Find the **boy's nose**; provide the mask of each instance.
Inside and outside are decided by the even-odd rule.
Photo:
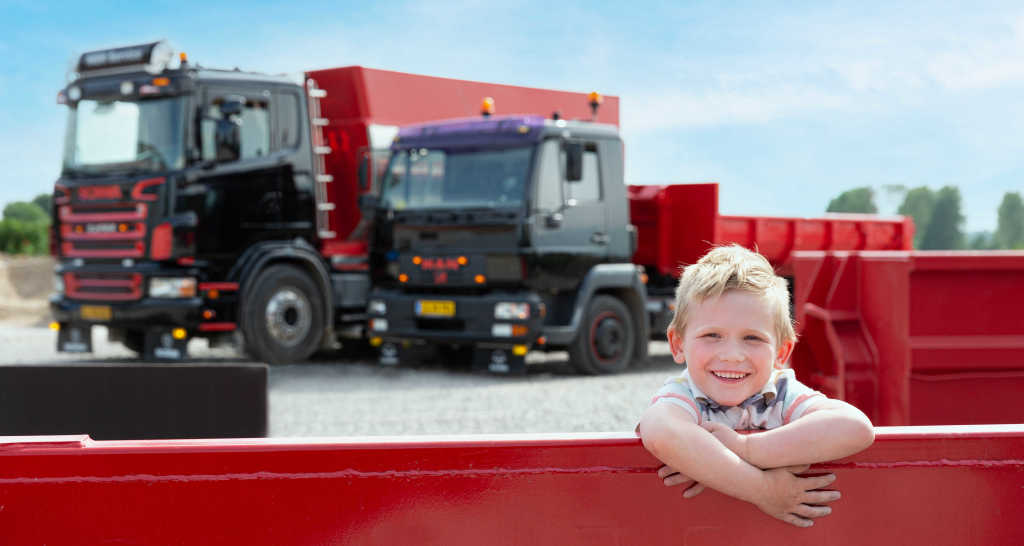
[[[721,361],[728,362],[741,362],[746,359],[746,353],[734,343],[728,343],[722,349],[718,356]]]

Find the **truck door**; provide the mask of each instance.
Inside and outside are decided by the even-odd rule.
[[[197,119],[199,156],[204,166],[197,181],[181,192],[178,210],[193,210],[199,217],[197,244],[200,254],[229,256],[236,254],[253,242],[273,237],[272,232],[281,225],[282,194],[280,184],[282,167],[272,153],[271,125],[272,121],[270,93],[262,90],[211,86],[206,91]],[[226,117],[221,109],[230,103],[234,106],[241,102],[240,112],[229,116],[238,127],[237,158],[227,158],[218,147],[216,137],[219,123]]]
[[[607,210],[601,190],[601,177],[598,147],[595,142],[574,141],[583,146],[581,180],[571,182],[567,180],[566,172],[567,161],[566,144],[573,142],[562,139],[552,138],[541,143],[534,169],[535,173],[532,244],[537,264],[546,278],[561,290],[576,286],[591,267],[608,260]]]

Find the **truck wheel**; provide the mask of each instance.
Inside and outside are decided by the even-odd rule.
[[[124,332],[122,343],[125,347],[141,356],[143,355],[144,351],[145,332],[137,330],[128,330]]]
[[[246,350],[258,360],[271,364],[298,362],[304,360],[320,347],[320,341],[324,332],[322,299],[315,283],[302,269],[288,265],[274,265],[261,272],[256,279],[247,301],[243,302],[242,325]]]
[[[570,361],[579,372],[587,374],[606,374],[624,371],[629,365],[637,342],[632,317],[626,305],[619,299],[605,295],[596,295],[588,304],[581,327],[575,339],[569,347]]]

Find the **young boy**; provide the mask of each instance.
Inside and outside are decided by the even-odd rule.
[[[637,429],[646,449],[666,465],[658,471],[667,486],[694,482],[682,495],[688,499],[703,490],[704,485],[751,503],[769,515],[803,528],[813,525],[813,519],[830,514],[831,510],[826,504],[839,498],[839,491],[816,491],[834,482],[834,475],[804,478],[797,475],[813,463],[837,459],[863,450],[874,441],[872,425],[863,413],[843,401],[833,400],[797,382],[792,370],[784,368],[797,339],[790,319],[788,287],[763,256],[738,246],[715,248],[694,264],[685,268],[677,289],[675,315],[666,333],[675,362],[688,366],[681,375],[666,382],[643,415]],[[767,430],[756,434],[740,435],[735,430]]]

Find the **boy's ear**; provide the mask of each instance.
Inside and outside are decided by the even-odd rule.
[[[674,362],[678,364],[683,364],[685,360],[683,340],[682,336],[672,328],[669,328],[667,332],[667,336],[671,352],[672,352]]]
[[[789,360],[795,346],[795,342],[791,340],[782,344],[779,348],[775,365],[776,368],[782,368],[785,363]]]

